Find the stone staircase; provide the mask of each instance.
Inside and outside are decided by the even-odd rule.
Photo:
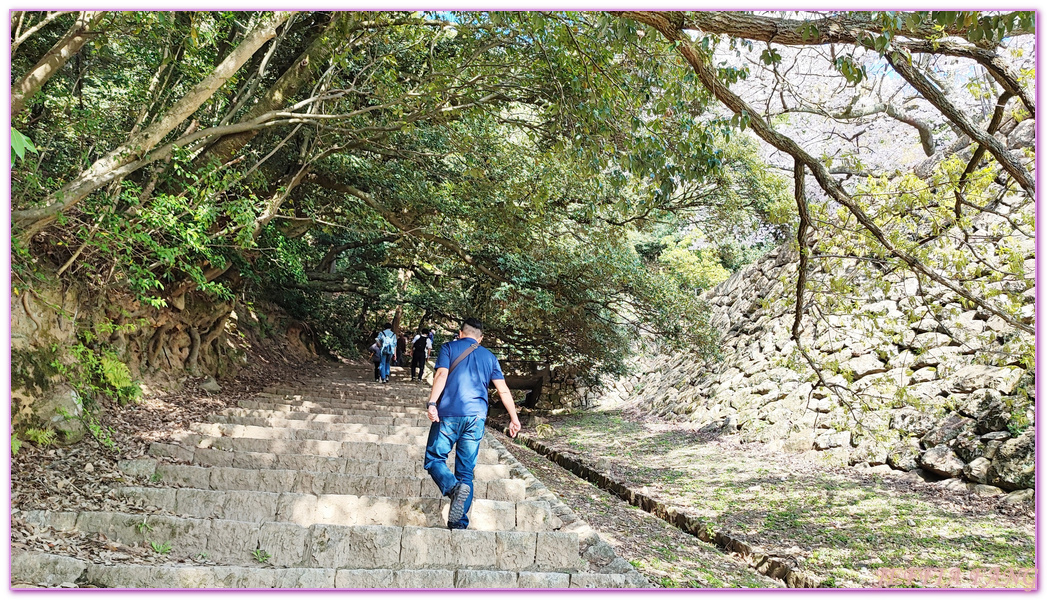
[[[446,519],[449,504],[421,466],[429,423],[423,408],[429,387],[404,381],[400,372],[386,385],[373,383],[369,366],[344,365],[321,379],[294,386],[280,385],[209,418],[167,443],[152,443],[148,458],[120,461],[127,485],[114,490],[135,511],[26,511],[16,515],[24,524],[57,532],[78,532],[148,557],[152,564],[128,564],[128,553],[106,552],[89,561],[35,551],[19,551],[12,555],[12,583],[48,586],[65,585],[125,588],[598,588],[647,587],[649,583],[581,521],[489,435],[480,447],[469,530],[447,530]]]

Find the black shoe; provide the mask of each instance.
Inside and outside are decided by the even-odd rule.
[[[457,524],[463,517],[465,513],[465,503],[471,491],[470,485],[463,483],[459,483],[451,492],[450,497],[451,499],[448,516],[448,528],[453,529],[458,528]]]

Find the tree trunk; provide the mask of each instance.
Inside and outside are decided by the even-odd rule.
[[[403,304],[398,304],[396,308],[395,314],[392,323],[392,329],[394,333],[398,336],[400,335],[400,323],[402,318],[403,308]]]
[[[26,104],[43,86],[71,57],[75,56],[92,36],[93,31],[107,11],[84,11],[78,17],[76,21],[63,38],[56,43],[32,69],[12,86],[11,99],[11,115],[12,119],[25,109]]]
[[[96,162],[60,190],[47,197],[41,207],[12,212],[12,228],[27,240],[55,220],[59,214],[69,209],[93,192],[112,181],[116,176],[119,168],[134,162],[146,154],[179,124],[189,117],[223,85],[261,46],[275,35],[277,27],[290,16],[290,12],[280,11],[264,17],[255,29],[245,36],[240,45],[205,78],[155,122]]]

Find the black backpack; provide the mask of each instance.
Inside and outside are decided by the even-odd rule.
[[[426,347],[428,341],[428,337],[423,335],[419,337],[413,344],[413,353],[420,355],[424,355]]]

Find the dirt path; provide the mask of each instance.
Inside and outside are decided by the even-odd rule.
[[[488,430],[522,463],[569,507],[596,530],[618,555],[632,563],[652,584],[663,587],[696,587],[700,588],[737,587],[752,588],[785,587],[782,583],[755,572],[739,559],[725,554],[716,548],[637,508],[586,481],[580,479],[526,447],[512,442],[507,436]]]

